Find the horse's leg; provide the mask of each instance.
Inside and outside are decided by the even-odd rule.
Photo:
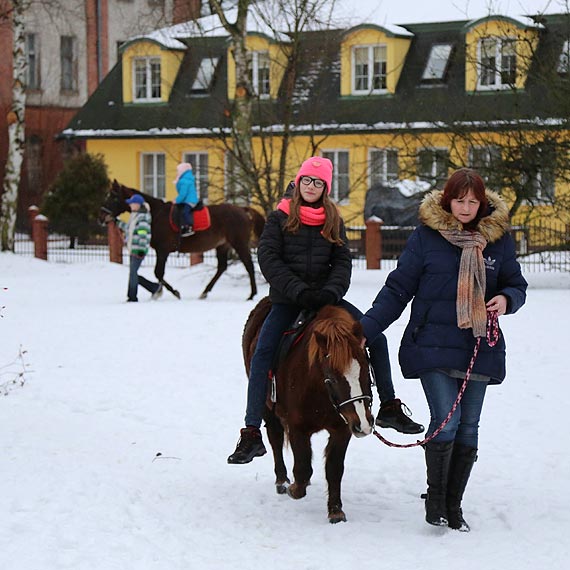
[[[256,285],[254,265],[251,256],[251,252],[249,248],[249,244],[244,244],[246,245],[234,246],[235,250],[246,269],[250,279],[251,293],[247,300],[252,300],[257,293],[257,289]]]
[[[286,493],[290,481],[287,475],[287,469],[283,457],[284,435],[284,430],[280,420],[274,412],[267,407],[264,416],[268,437],[272,449],[274,461],[274,470],[276,477],[276,490],[278,494],[282,494]]]
[[[329,522],[334,524],[342,521],[346,521],[346,517],[342,509],[341,492],[341,482],[344,471],[344,462],[348,445],[351,437],[349,430],[336,430],[331,432],[325,452],[326,459],[325,464],[326,477],[328,484],[328,514]]]
[[[180,293],[176,290],[168,283],[164,279],[165,267],[169,252],[157,252],[157,259],[154,272],[156,277],[161,284],[177,298],[180,299]]]
[[[217,263],[218,262],[216,274],[214,276],[208,284],[202,293],[199,298],[202,299],[206,299],[207,295],[213,288],[215,284],[222,274],[226,271],[228,264],[228,254],[230,249],[228,245],[224,244],[216,248]]]
[[[291,484],[287,490],[288,495],[295,499],[300,499],[306,495],[306,487],[310,484],[310,480],[313,472],[311,463],[312,461],[312,453],[310,435],[304,433],[297,429],[289,426],[289,439],[294,458],[294,464],[293,471],[295,482]]]

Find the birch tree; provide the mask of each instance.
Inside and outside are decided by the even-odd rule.
[[[13,51],[12,104],[7,118],[8,128],[8,151],[6,163],[0,217],[0,235],[2,251],[14,251],[14,244],[19,184],[24,152],[25,134],[25,112],[26,94],[25,90],[26,74],[25,34],[24,13],[27,3],[23,0],[11,0],[12,7]]]
[[[236,85],[233,102],[230,112],[231,130],[230,144],[221,136],[227,151],[231,154],[236,169],[234,180],[238,195],[268,212],[272,210],[283,192],[288,181],[286,174],[293,133],[292,127],[295,113],[295,93],[298,88],[298,68],[301,62],[301,37],[303,32],[314,29],[330,27],[336,0],[237,0],[231,3],[231,8],[236,11],[235,23],[229,21],[227,3],[222,0],[209,0],[211,12],[217,15],[230,38],[232,54],[236,64]],[[279,112],[270,120],[265,116],[267,125],[278,121],[281,128],[278,134],[273,130],[254,123],[259,96],[252,84],[251,71],[246,39],[248,34],[248,15],[277,39],[286,65],[283,75],[279,101],[272,107]],[[309,136],[314,154],[324,137]],[[253,149],[253,128],[261,150],[256,154]],[[304,85],[311,92],[311,96],[318,100],[318,93],[311,91],[310,86]],[[264,113],[268,114],[270,107],[265,106]],[[318,60],[319,54],[315,52],[314,57]]]

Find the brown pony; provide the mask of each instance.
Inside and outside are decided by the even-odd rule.
[[[129,209],[125,201],[136,193],[142,195],[150,207],[152,219],[151,226],[151,246],[155,249],[157,257],[154,272],[159,282],[179,299],[180,293],[164,280],[165,266],[169,254],[176,251],[183,253],[199,253],[215,248],[218,262],[217,271],[200,296],[204,300],[227,268],[229,251],[233,248],[246,268],[250,279],[251,293],[247,300],[253,299],[257,292],[253,265],[250,249],[250,241],[253,232],[257,238],[261,235],[265,222],[264,217],[252,208],[223,204],[208,206],[211,224],[209,228],[187,237],[180,238],[179,233],[173,230],[169,220],[172,204],[121,184],[114,180],[107,198],[101,209],[104,221],[108,222]]]
[[[313,472],[312,461],[311,435],[325,429],[330,433],[325,452],[325,469],[328,486],[328,518],[331,523],[346,521],[341,499],[341,482],[346,452],[351,436],[362,437],[372,433],[373,417],[371,412],[372,396],[368,363],[362,344],[363,334],[361,326],[341,307],[327,306],[320,310],[280,363],[276,375],[275,385],[276,403],[272,402],[269,395],[264,416],[269,440],[273,452],[276,480],[276,489],[279,494],[288,493],[294,500],[304,497]],[[242,346],[246,370],[249,375],[251,361],[261,327],[271,307],[271,303],[267,297],[260,301],[250,314],[243,331]],[[283,447],[286,431],[294,457],[294,483],[290,485],[283,456]]]

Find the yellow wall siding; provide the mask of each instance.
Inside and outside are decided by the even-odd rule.
[[[140,166],[142,153],[164,153],[166,157],[166,200],[173,200],[176,194],[173,182],[177,166],[185,152],[207,152],[209,164],[209,199],[211,204],[224,201],[224,163],[225,151],[220,142],[214,139],[92,139],[87,141],[87,152],[103,155],[109,170],[109,176],[128,186],[141,189],[141,175]],[[443,133],[423,133],[420,143],[418,135],[396,134],[364,134],[336,134],[324,138],[315,154],[320,154],[324,151],[343,150],[349,153],[350,198],[348,203],[340,206],[341,213],[349,225],[359,225],[364,222],[363,215],[366,192],[369,187],[368,162],[370,149],[398,149],[399,153],[400,171],[407,169],[407,178],[415,179],[415,158],[405,158],[425,146],[449,149],[451,160],[457,164],[468,164],[468,148],[465,142],[452,139],[454,135]],[[285,181],[294,179],[300,165],[311,153],[314,140],[308,136],[296,136],[291,143]],[[485,145],[500,144],[508,134],[491,133],[485,136]],[[273,143],[273,164],[276,180],[279,158],[280,142],[277,138]],[[557,198],[570,195],[570,188],[557,183],[556,190]],[[528,209],[523,206],[512,223],[519,223],[528,215]],[[256,156],[260,157],[262,147],[260,139],[254,137],[253,148]],[[550,206],[536,208],[535,214],[546,215],[553,210]],[[502,189],[503,195],[510,205],[514,199],[507,189]],[[564,218],[563,214],[557,214],[557,218]]]
[[[515,87],[523,90],[526,81],[531,60],[538,42],[538,31],[532,29],[526,30],[521,28],[510,21],[504,20],[485,20],[481,24],[470,29],[465,37],[466,46],[466,64],[465,85],[466,91],[476,91],[478,87],[479,72],[478,65],[479,54],[478,49],[479,40],[486,38],[516,39],[516,59],[517,73]]]
[[[161,101],[167,102],[170,96],[171,90],[178,73],[184,52],[177,50],[166,50],[157,43],[150,41],[141,40],[126,47],[122,54],[122,69],[123,103],[133,103],[134,99],[133,94],[133,60],[138,57],[159,57],[161,60]]]
[[[346,35],[341,45],[340,51],[341,69],[341,96],[348,96],[352,95],[352,79],[353,75],[352,62],[352,48],[356,46],[378,45],[379,44],[386,45],[387,49],[387,91],[393,94],[395,92],[404,62],[411,43],[409,39],[391,37],[382,31],[374,28],[359,29]]]

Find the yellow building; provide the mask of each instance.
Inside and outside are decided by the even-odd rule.
[[[570,178],[567,123],[570,118],[570,59],[568,15],[546,15],[539,20],[491,16],[477,20],[391,26],[364,23],[349,29],[322,30],[302,33],[297,44],[290,38],[257,31],[248,34],[250,88],[253,96],[253,146],[260,187],[267,195],[264,202],[254,192],[241,192],[235,180],[236,160],[231,140],[231,120],[236,92],[236,67],[227,35],[219,31],[198,31],[194,23],[182,24],[134,39],[122,47],[121,60],[62,134],[86,140],[87,152],[103,154],[112,178],[166,200],[175,197],[173,181],[177,162],[192,162],[201,197],[206,202],[245,201],[270,210],[285,189],[277,184],[281,164],[284,182],[291,180],[302,160],[315,153],[331,158],[335,167],[332,193],[349,225],[363,224],[367,191],[379,185],[400,187],[401,182],[424,189],[440,185],[453,168],[470,165],[478,169],[492,188],[502,192],[515,207],[520,220],[548,214],[570,223],[566,178]],[[280,156],[286,143],[286,157]]]

